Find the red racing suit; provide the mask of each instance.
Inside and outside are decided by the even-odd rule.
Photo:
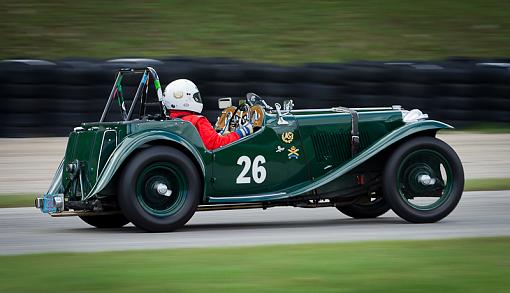
[[[240,137],[238,133],[232,132],[226,135],[221,135],[216,132],[210,122],[203,116],[190,111],[175,110],[171,110],[169,117],[173,119],[178,118],[191,122],[195,126],[198,131],[201,138],[205,146],[208,150],[212,150],[220,147],[230,143],[239,139]]]

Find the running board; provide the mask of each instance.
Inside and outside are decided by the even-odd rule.
[[[198,211],[206,211],[225,210],[230,210],[245,209],[249,209],[266,208],[271,206],[265,205],[261,203],[255,203],[253,204],[232,204],[212,205],[200,205],[197,210]]]
[[[119,211],[117,211],[101,212],[87,211],[62,211],[64,212],[50,213],[50,216],[55,217],[61,217],[80,216],[94,216],[113,215],[122,213]]]
[[[200,205],[197,209],[197,211],[209,211],[228,210],[251,209],[265,209],[273,207],[280,206],[276,204],[258,203],[252,204],[232,204],[210,205]],[[50,213],[51,217],[59,217],[82,216],[98,216],[120,214],[120,211],[97,212],[91,211],[62,211],[64,212]],[[331,207],[337,205],[334,203],[329,202],[325,203],[312,203],[306,204],[286,205],[291,206],[303,208],[310,208]]]
[[[259,204],[227,204],[225,205],[202,205],[197,208],[197,211],[208,211],[223,210],[246,209],[255,209],[266,208],[270,206]],[[82,216],[98,216],[120,214],[120,211],[99,212],[89,211],[64,211],[60,212],[50,213],[50,216],[55,217],[61,217]]]

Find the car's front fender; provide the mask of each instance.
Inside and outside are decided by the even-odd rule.
[[[452,129],[453,127],[445,123],[433,120],[424,120],[405,124],[405,125],[396,129],[380,139],[372,145],[361,152],[355,157],[345,164],[340,166],[323,176],[318,178],[311,183],[309,182],[296,185],[288,192],[286,197],[296,196],[310,191],[326,184],[347,173],[389,147],[410,136],[417,133],[429,131],[436,131],[442,129]]]
[[[194,146],[184,138],[174,133],[158,130],[151,130],[126,137],[116,148],[110,156],[98,177],[96,182],[89,193],[82,200],[88,199],[95,195],[107,186],[110,181],[121,166],[131,155],[134,151],[144,145],[158,141],[176,143],[185,148],[194,158],[200,167],[200,170],[203,176],[205,176],[205,165],[201,155],[195,146]]]

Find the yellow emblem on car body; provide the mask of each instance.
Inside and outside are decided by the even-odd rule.
[[[286,143],[291,143],[293,140],[294,136],[293,132],[284,132],[281,137],[282,137],[282,141]]]
[[[291,159],[298,159],[299,157],[299,152],[298,154],[299,149],[294,146],[292,146],[292,147],[288,149],[288,158]]]

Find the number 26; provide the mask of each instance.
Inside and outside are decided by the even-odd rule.
[[[243,168],[236,180],[236,184],[246,184],[251,183],[251,177],[246,176],[250,170],[250,166],[251,168],[253,181],[258,184],[259,184],[265,181],[267,175],[266,170],[262,165],[266,162],[264,156],[259,155],[254,158],[252,166],[251,159],[247,156],[243,156],[239,157],[237,161],[237,165],[243,166]]]

